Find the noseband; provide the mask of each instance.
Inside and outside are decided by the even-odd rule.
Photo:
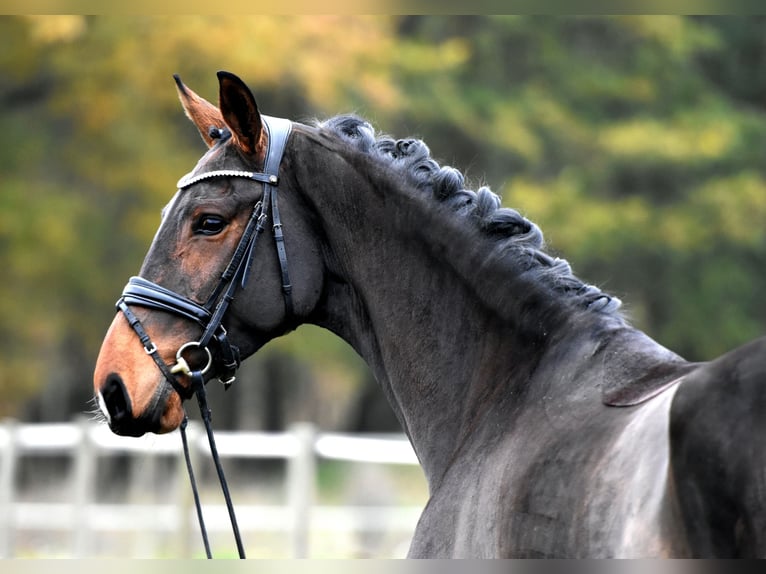
[[[270,216],[281,274],[286,317],[293,314],[292,289],[289,277],[282,227],[278,206],[277,187],[279,180],[279,167],[292,126],[290,120],[261,116],[268,135],[268,145],[263,173],[233,170],[217,170],[195,175],[188,174],[179,180],[178,189],[183,190],[207,179],[241,177],[263,184],[263,198],[254,206],[249,220],[231,259],[221,276],[218,284],[203,306],[186,297],[141,277],[131,277],[116,304],[167,381],[183,399],[197,397],[229,513],[240,557],[245,557],[233,508],[214,441],[205,392],[205,380],[217,376],[226,389],[234,382],[236,371],[240,364],[239,349],[229,341],[223,322],[225,314],[239,287],[244,288],[248,280],[258,238],[264,230]],[[176,351],[176,364],[169,366],[159,355],[157,347],[129,306],[138,306],[170,313],[199,324],[203,331],[199,340],[187,342]],[[211,557],[210,549],[189,454],[185,430],[187,422],[186,416],[181,426],[182,440],[207,556]],[[207,363],[200,368],[192,368],[184,355],[187,350],[195,348],[205,352]],[[175,376],[179,373],[188,376],[189,387],[182,386]]]

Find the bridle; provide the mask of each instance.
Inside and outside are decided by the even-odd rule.
[[[258,238],[266,228],[267,220],[271,218],[281,275],[286,317],[291,317],[293,312],[292,289],[289,277],[282,225],[278,205],[277,186],[279,182],[279,167],[293,123],[285,119],[261,116],[268,135],[268,143],[263,172],[254,172],[235,170],[216,170],[194,175],[188,174],[180,179],[177,186],[179,190],[184,190],[200,182],[215,178],[245,178],[263,184],[263,197],[254,206],[249,220],[229,263],[223,272],[216,287],[204,305],[141,277],[131,277],[116,304],[167,381],[183,400],[196,396],[205,426],[212,454],[226,502],[240,558],[246,558],[228,488],[215,444],[205,389],[206,378],[219,378],[227,390],[234,381],[236,371],[240,364],[239,349],[229,341],[226,330],[222,323],[227,310],[239,287],[244,288],[248,280]],[[175,364],[170,366],[160,357],[157,348],[130,306],[138,306],[171,313],[199,324],[204,330],[199,340],[187,342],[177,350]],[[180,428],[186,462],[207,557],[212,557],[191,462],[186,431],[188,421],[186,414]],[[199,349],[207,355],[207,363],[201,368],[192,368],[184,355],[189,349]],[[176,374],[186,375],[190,382],[188,387],[180,385]]]
[[[182,353],[192,346],[207,351],[208,363],[201,371],[206,375],[211,369],[226,387],[233,384],[240,361],[238,349],[230,343],[222,323],[225,314],[239,286],[246,287],[258,238],[263,231],[270,215],[276,244],[287,316],[292,314],[293,306],[284,240],[278,206],[277,191],[279,167],[292,124],[289,120],[262,116],[264,126],[268,133],[268,146],[263,172],[255,172],[232,170],[215,170],[193,176],[187,175],[181,178],[177,185],[179,190],[184,190],[200,182],[215,178],[239,177],[262,183],[264,188],[262,200],[256,203],[238,244],[216,287],[203,306],[186,297],[141,277],[131,277],[117,304],[141,339],[147,353],[162,362],[160,369],[171,384],[183,398],[190,398],[189,389],[180,385],[173,374],[180,373],[190,376],[192,371]],[[130,305],[146,307],[175,314],[199,324],[204,330],[199,340],[187,343],[178,350],[176,357],[177,363],[166,372],[163,366],[167,367],[158,355],[156,347],[142,331],[140,323],[129,310]],[[209,348],[211,342],[217,351],[214,357]]]

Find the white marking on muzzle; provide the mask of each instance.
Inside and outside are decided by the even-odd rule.
[[[101,392],[98,392],[97,397],[97,403],[106,420],[108,424],[111,424],[111,419],[110,414],[106,406]]]

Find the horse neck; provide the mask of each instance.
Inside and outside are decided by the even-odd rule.
[[[523,386],[544,351],[539,337],[520,336],[514,322],[502,317],[480,300],[464,277],[471,271],[454,264],[441,246],[419,240],[418,221],[429,207],[370,182],[364,174],[339,164],[326,172],[335,174],[332,184],[316,186],[316,166],[304,158],[305,179],[301,187],[308,196],[309,208],[323,239],[327,272],[327,285],[325,303],[311,321],[336,333],[352,345],[371,368],[412,443],[431,485],[440,478],[464,440],[475,428],[485,411]],[[547,335],[555,328],[540,321],[535,324]],[[440,225],[437,217],[419,225]],[[506,297],[523,297],[521,293],[507,292]]]
[[[507,339],[494,317],[478,305],[453,273],[428,257],[423,251],[390,238],[378,236],[374,242],[354,241],[346,245],[340,267],[350,273],[344,276],[337,274],[328,294],[324,317],[319,323],[335,332],[352,345],[370,367],[409,437],[430,483],[441,476],[451,456],[479,414],[484,400],[502,385],[511,386],[518,371],[510,364]],[[489,381],[495,382],[497,389],[489,388]]]

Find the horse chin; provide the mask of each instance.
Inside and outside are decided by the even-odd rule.
[[[122,422],[118,423],[109,423],[109,427],[112,432],[120,436],[136,437],[140,437],[149,432],[138,424],[133,424]]]
[[[166,404],[166,407],[159,421],[159,428],[155,432],[158,434],[163,434],[171,432],[177,429],[181,424],[184,418],[185,414],[180,398],[177,393],[173,393],[169,398]]]
[[[164,434],[174,431],[179,427],[184,417],[184,412],[177,394],[172,394],[161,413],[153,412],[145,412],[140,416],[136,418],[114,420],[108,418],[107,422],[111,431],[120,436],[140,437],[147,433]]]

